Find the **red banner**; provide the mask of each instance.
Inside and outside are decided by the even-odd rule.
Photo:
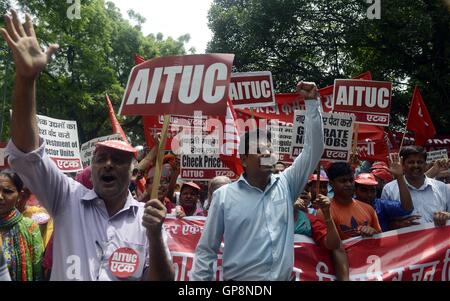
[[[173,114],[194,115],[194,111],[201,111],[205,115],[226,115],[226,101],[228,97],[231,70],[234,54],[205,54],[203,55],[192,55],[163,57],[150,60],[135,66],[132,70],[126,87],[119,114],[124,115],[150,115]]]
[[[450,222],[445,227],[435,228],[433,224],[426,224],[378,234],[371,238],[353,238],[343,242],[348,255],[350,279],[356,281],[446,281],[450,280],[450,242],[448,238],[450,234]],[[168,243],[173,259],[177,281],[189,281],[189,273],[192,267],[196,247],[201,235],[205,219],[204,217],[190,217],[185,219],[167,218],[164,224],[164,228],[169,237]],[[294,251],[295,257],[293,272],[297,281],[326,281],[335,280],[333,264],[329,251],[319,247],[308,237],[300,235],[295,235]],[[221,254],[219,254],[217,263],[214,264],[215,280],[223,280],[221,265]]]
[[[389,150],[387,140],[388,139],[384,131],[383,127],[369,125],[365,125],[361,124],[358,130],[358,136],[357,151],[359,160],[378,161],[382,161],[386,162],[389,154]]]
[[[334,84],[333,101],[333,111],[340,112],[352,113],[356,115],[356,122],[359,123],[383,126],[388,126],[391,103],[392,83],[387,82],[360,80],[353,80],[336,79]]]

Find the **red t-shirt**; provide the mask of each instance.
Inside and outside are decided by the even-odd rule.
[[[325,246],[325,239],[327,234],[327,230],[326,225],[323,220],[322,220],[318,217],[308,213],[305,214],[308,218],[310,222],[311,226],[312,237],[315,243],[321,247],[327,248]]]

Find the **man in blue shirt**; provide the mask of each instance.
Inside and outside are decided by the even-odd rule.
[[[360,173],[355,179],[355,198],[372,206],[375,210],[381,227],[384,232],[389,230],[389,223],[392,219],[405,216],[411,214],[413,207],[411,196],[405,180],[403,176],[403,171],[402,164],[400,164],[398,154],[391,154],[390,171],[396,179],[397,179],[400,193],[400,201],[396,200],[389,200],[377,198],[377,187],[378,183],[374,175],[370,173]]]
[[[236,280],[240,281],[253,280],[290,280],[293,272],[294,256],[294,231],[293,204],[306,185],[309,176],[315,169],[322,155],[324,146],[322,119],[319,111],[318,90],[314,83],[300,82],[296,88],[306,100],[305,139],[303,151],[289,168],[278,174],[273,175],[273,167],[277,161],[271,149],[270,137],[266,131],[258,130],[248,133],[241,140],[240,155],[245,171],[236,182],[223,186],[214,193],[207,221],[197,248],[191,279],[196,280],[213,280],[214,265],[223,238],[224,244],[222,262],[224,280]]]

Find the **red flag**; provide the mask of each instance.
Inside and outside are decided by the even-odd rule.
[[[227,114],[225,118],[225,128],[224,133],[223,146],[220,158],[224,164],[238,176],[240,176],[244,171],[244,170],[239,157],[239,145],[240,139],[238,130],[235,121],[237,119],[235,110],[232,103],[230,99],[228,99],[227,104]]]
[[[122,128],[117,119],[111,102],[108,95],[106,93],[106,100],[108,105],[109,111],[109,117],[111,122],[112,128],[114,133],[119,133],[124,141],[127,142],[129,142]]]
[[[427,109],[419,90],[420,89],[416,86],[414,91],[412,100],[408,116],[407,124],[406,129],[415,132],[415,141],[416,145],[425,145],[427,140],[435,136],[436,132],[430,116]]]
[[[142,56],[141,56],[137,54],[134,54],[134,60],[136,65],[138,65],[146,61],[145,60]]]

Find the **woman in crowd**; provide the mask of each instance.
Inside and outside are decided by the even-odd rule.
[[[7,264],[10,276],[13,281],[31,281],[42,280],[42,267],[41,267],[43,252],[43,242],[38,225],[30,219],[23,216],[15,207],[19,201],[23,188],[23,182],[17,174],[10,170],[3,170],[0,174],[0,235],[2,242],[2,251]]]

